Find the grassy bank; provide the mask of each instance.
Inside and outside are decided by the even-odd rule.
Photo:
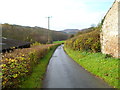
[[[53,43],[55,44],[60,43],[64,43],[66,41],[54,41]]]
[[[93,74],[101,78],[105,81],[110,85],[116,88],[120,88],[120,86],[118,85],[120,82],[120,78],[118,74],[118,63],[120,63],[120,60],[118,59],[107,57],[104,55],[100,53],[91,53],[87,52],[75,51],[68,48],[64,48],[68,55],[79,64],[87,70]]]
[[[54,50],[55,50],[57,46],[54,46],[47,54],[45,57],[40,60],[39,64],[34,67],[33,70],[32,74],[26,78],[25,77],[25,81],[22,82],[21,88],[41,88],[42,86],[42,81],[44,77],[44,73],[45,74],[48,63],[51,57],[54,52]]]

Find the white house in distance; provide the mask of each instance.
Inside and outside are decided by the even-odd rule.
[[[115,0],[115,1],[112,6],[109,10],[104,18],[102,29],[101,33],[100,37],[101,35],[101,47],[102,53],[107,54],[109,54],[113,56],[113,57],[120,58],[120,0]]]

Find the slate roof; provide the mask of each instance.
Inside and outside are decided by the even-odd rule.
[[[1,49],[0,47],[0,51],[3,50],[12,48],[16,48],[26,45],[30,45],[32,43],[23,41],[13,39],[9,39],[4,37],[2,37],[2,43],[0,43],[0,44],[2,47]]]

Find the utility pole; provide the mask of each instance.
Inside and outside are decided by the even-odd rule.
[[[48,31],[50,28],[50,18],[52,17],[47,17],[48,19]]]
[[[48,18],[48,30],[50,30],[50,18],[53,18],[50,16],[46,17]],[[49,31],[47,31],[47,40],[48,38],[47,43],[50,43],[49,36]]]

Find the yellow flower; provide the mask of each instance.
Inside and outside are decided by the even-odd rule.
[[[26,56],[24,54],[21,56]]]
[[[15,49],[15,47],[10,47],[13,49]]]
[[[5,81],[1,84],[5,85],[6,83],[6,81]]]
[[[18,75],[19,74],[14,74],[13,76],[15,79]]]
[[[8,58],[5,59],[8,60]]]
[[[6,67],[6,64],[3,64],[0,66],[5,67]]]
[[[11,62],[14,62],[16,60],[12,59]]]

